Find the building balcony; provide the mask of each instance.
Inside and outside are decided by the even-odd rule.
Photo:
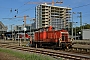
[[[49,12],[49,10],[42,10],[42,12]]]
[[[49,15],[49,13],[44,13],[41,15]]]

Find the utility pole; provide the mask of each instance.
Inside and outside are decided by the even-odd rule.
[[[79,19],[80,17],[80,25],[81,29],[79,30],[82,30],[82,12],[78,12],[79,15],[80,13]]]
[[[26,16],[24,16],[24,41],[26,41],[25,33],[26,29]]]
[[[72,40],[73,38],[73,11],[72,13]]]
[[[73,38],[73,14],[75,14],[75,12],[72,12],[72,40]]]
[[[11,29],[12,35],[11,33],[12,37],[11,36],[12,40],[13,42],[13,26],[14,24],[11,25]]]
[[[26,29],[26,17],[30,17],[28,16],[24,16],[24,41],[26,41],[25,33]]]
[[[80,13],[79,19],[80,17],[80,24],[81,36],[81,40],[82,38],[82,12],[78,12],[79,15]]]

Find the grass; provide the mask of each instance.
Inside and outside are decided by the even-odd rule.
[[[16,51],[8,49],[0,48],[0,52],[8,53],[9,54],[22,59],[25,60],[57,60],[49,56],[38,54],[25,52]],[[59,60],[61,60],[60,58]]]

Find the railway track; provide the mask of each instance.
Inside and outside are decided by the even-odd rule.
[[[37,48],[25,47],[13,45],[8,44],[10,45],[7,44],[9,43],[3,43],[1,44],[0,42],[0,47],[14,49],[24,51],[36,53],[47,55],[51,56],[57,59],[61,58],[65,60],[67,59],[70,60],[90,60],[90,56],[87,56],[75,54],[64,52],[57,51],[48,49]]]
[[[73,48],[70,49],[66,49],[65,51],[69,52],[73,52],[82,54],[86,54],[90,55],[90,45],[83,45],[77,44],[71,47]]]

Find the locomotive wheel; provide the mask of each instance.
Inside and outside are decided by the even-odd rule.
[[[66,45],[64,44],[61,45],[62,49],[66,50],[64,49],[66,49]]]
[[[72,48],[72,45],[69,45],[69,48]]]
[[[67,44],[66,49],[68,49],[72,48],[72,45],[68,45]]]
[[[40,48],[42,45],[38,43],[36,43],[35,46],[36,48]]]
[[[40,47],[42,47],[42,44],[40,42]]]

